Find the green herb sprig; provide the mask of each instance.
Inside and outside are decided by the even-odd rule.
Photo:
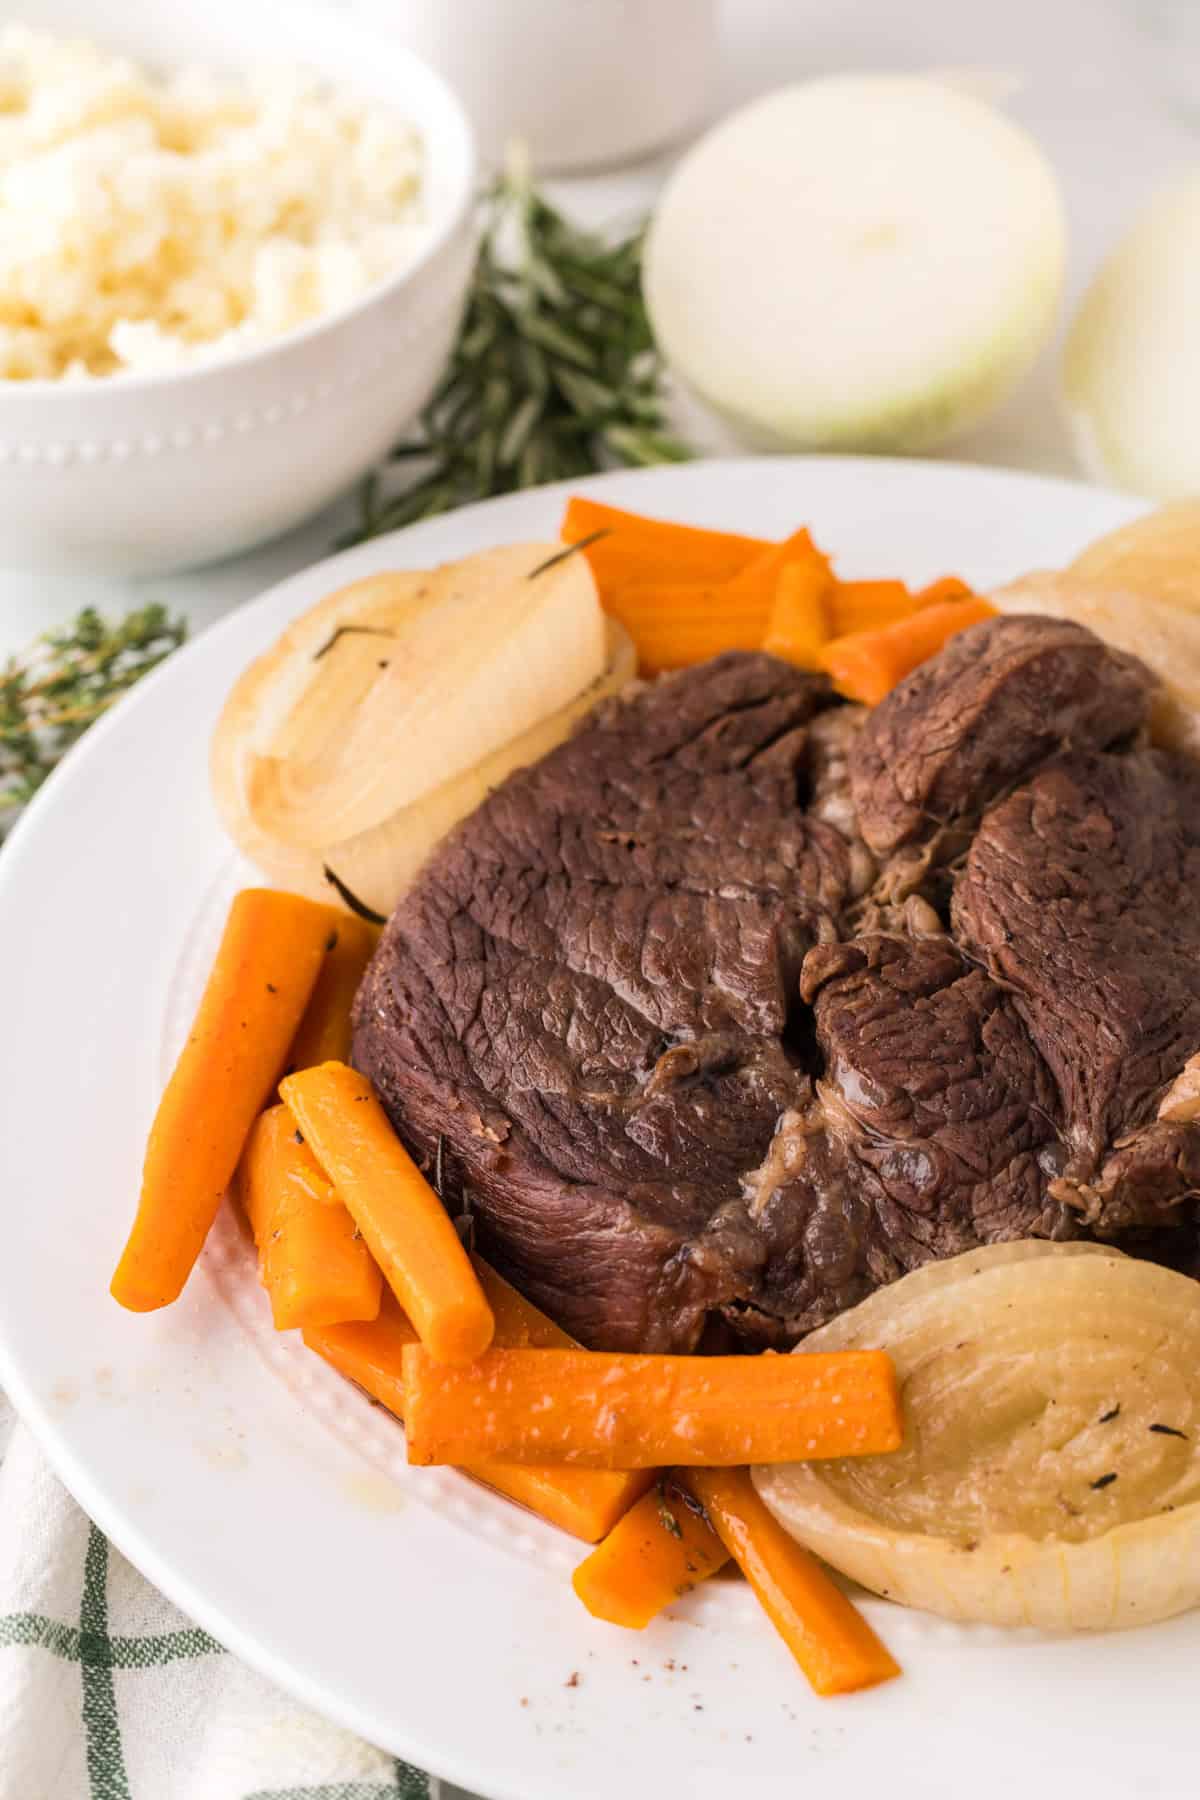
[[[360,525],[342,541],[351,544],[480,499],[619,465],[646,465],[687,459],[689,452],[666,430],[658,359],[641,292],[642,233],[612,243],[572,225],[540,195],[520,168],[512,166],[486,197],[482,240],[463,323],[447,372],[421,418],[416,436],[391,453],[392,472],[371,476],[362,490]]]
[[[108,622],[93,608],[84,609],[68,626],[46,633],[25,655],[12,658],[0,668],[0,840],[66,751],[109,706],[183,642],[187,630],[184,620],[170,617],[163,605],[153,604],[131,612],[117,622]]]

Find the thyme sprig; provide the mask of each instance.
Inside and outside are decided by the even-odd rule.
[[[512,166],[486,197],[481,245],[462,326],[450,363],[411,440],[392,451],[390,472],[373,475],[362,488],[360,525],[342,541],[354,543],[469,502],[618,465],[646,465],[686,459],[689,451],[666,430],[659,362],[641,292],[642,232],[611,243],[570,223],[538,193],[521,167]]]
[[[0,840],[66,751],[117,699],[182,643],[187,631],[184,619],[171,617],[162,605],[153,604],[134,610],[113,623],[92,608],[83,609],[70,624],[42,635],[26,654],[10,658],[0,669]]]

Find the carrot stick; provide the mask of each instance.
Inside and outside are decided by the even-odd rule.
[[[571,1580],[578,1598],[593,1616],[631,1629],[641,1629],[667,1607],[729,1561],[729,1554],[691,1494],[671,1477],[665,1477],[619,1520],[601,1544],[576,1567]]]
[[[495,1324],[494,1345],[507,1348],[579,1349],[577,1341],[480,1257],[474,1255],[471,1260],[493,1313]]]
[[[726,586],[683,583],[646,582],[615,588],[607,602],[607,611],[625,627],[637,648],[640,672],[649,675],[694,665],[729,650],[755,650],[761,645],[764,627],[763,609],[755,595],[744,608],[731,604]]]
[[[900,581],[882,580],[839,582],[833,595],[831,635],[837,637],[880,628],[908,618],[928,607],[949,601],[973,598],[971,591],[959,577],[942,577],[913,593]]]
[[[948,601],[974,598],[973,590],[962,580],[955,576],[947,576],[938,579],[917,591],[914,597],[920,607],[925,607]]]
[[[159,1105],[148,1140],[138,1212],[111,1284],[112,1297],[130,1310],[147,1312],[177,1298],[195,1262],[239,1160],[254,1120],[269,1098],[321,968],[329,941],[342,916],[333,909],[269,889],[248,889],[236,895],[192,1030]]]
[[[923,602],[900,581],[885,580],[839,582],[832,597],[831,614],[831,636],[838,637],[866,630],[873,630],[909,617],[919,610]]]
[[[300,1137],[286,1107],[278,1105],[261,1114],[253,1128],[235,1178],[235,1188],[251,1226],[259,1254],[260,1279],[269,1296],[276,1330],[328,1325],[350,1320],[373,1320],[379,1311],[382,1283],[380,1273],[354,1223]]]
[[[280,1094],[317,1159],[356,1222],[384,1276],[433,1357],[444,1362],[466,1362],[482,1353],[492,1341],[494,1318],[469,1259],[440,1200],[396,1137],[368,1079],[341,1063],[331,1062],[286,1077],[280,1084]]]
[[[688,1472],[687,1484],[702,1503],[718,1535],[743,1572],[768,1615],[818,1695],[846,1694],[896,1677],[901,1670],[874,1631],[813,1556],[786,1533],[758,1497],[746,1469],[699,1469]]]
[[[295,1069],[311,1067],[327,1061],[348,1061],[351,1044],[350,1010],[367,965],[378,942],[379,930],[362,920],[348,914],[338,918],[336,941],[325,959],[289,1055],[289,1067]]]
[[[559,535],[570,544],[601,530],[607,533],[584,551],[597,583],[602,603],[613,586],[631,581],[702,582],[719,583],[737,574],[768,545],[766,540],[661,521],[613,507],[580,495],[568,499]]]
[[[821,665],[833,678],[838,691],[849,698],[874,706],[923,661],[936,654],[952,635],[994,615],[995,609],[985,600],[974,598],[949,601],[925,607],[910,618],[873,631],[865,631],[832,640],[821,652]]]
[[[389,1290],[384,1290],[377,1318],[366,1322],[345,1322],[303,1328],[303,1342],[402,1421],[404,1414],[404,1392],[401,1357],[403,1349],[420,1341],[413,1326]]]
[[[602,1471],[515,1465],[492,1464],[467,1467],[462,1471],[588,1543],[600,1540],[655,1479],[652,1471]],[[368,1324],[345,1324],[304,1331],[305,1343],[400,1419],[404,1418],[403,1349],[419,1342],[415,1330],[390,1293],[385,1293],[378,1318]],[[497,1341],[521,1343],[544,1338],[548,1343],[572,1342],[554,1323],[522,1297],[485,1264],[475,1258],[475,1267],[495,1312]]]
[[[598,1468],[773,1462],[882,1452],[898,1447],[903,1436],[894,1373],[886,1353],[866,1351],[817,1354],[698,1357],[544,1349],[495,1349],[468,1367],[440,1368],[422,1347],[405,1351],[404,1377],[408,1400],[408,1461],[417,1464],[539,1461]]]
[[[817,669],[820,650],[830,636],[830,608],[835,586],[831,574],[814,559],[802,559],[787,563],[779,573],[762,643],[764,651],[803,668]]]
[[[768,545],[734,577],[720,584],[643,581],[615,586],[603,596],[606,609],[627,628],[637,648],[643,673],[656,673],[693,664],[726,651],[758,649],[762,644],[781,570],[795,563],[812,566],[828,575],[828,565],[814,546],[807,531],[800,530],[781,543]]]

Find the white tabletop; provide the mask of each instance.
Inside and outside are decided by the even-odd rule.
[[[979,0],[927,0],[901,7],[892,0],[857,0],[851,5],[830,5],[827,0],[720,0],[725,43],[716,113],[781,83],[848,68],[948,72],[1004,106],[1041,141],[1059,173],[1066,199],[1071,256],[1062,324],[1109,247],[1156,185],[1200,161],[1200,11],[1194,0],[1006,0],[998,7]],[[142,600],[161,599],[187,614],[195,631],[292,570],[325,555],[350,511],[344,509],[238,561],[177,577],[132,583],[88,581],[0,571],[0,654],[24,644],[41,628],[91,602],[116,612]],[[1020,390],[986,425],[945,450],[960,459],[1062,474],[1079,473],[1054,399],[1055,345]],[[672,159],[668,156],[606,174],[551,183],[553,196],[591,222],[636,217],[649,205]],[[720,433],[689,418],[703,448],[725,447]]]

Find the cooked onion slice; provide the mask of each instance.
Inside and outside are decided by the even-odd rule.
[[[764,1500],[798,1539],[869,1589],[952,1618],[1048,1628],[1100,1629],[1162,1620],[1200,1601],[1200,1286],[1184,1276],[1097,1245],[1038,1243],[995,1246],[924,1267],[812,1334],[796,1353],[866,1346],[890,1350],[900,1379],[907,1434],[905,1447],[889,1456],[754,1470]]]
[[[245,800],[256,823],[268,836],[299,847],[319,847],[368,831],[565,706],[602,674],[605,661],[605,625],[586,558],[568,558],[535,574],[561,545],[523,544],[481,553],[418,576],[375,577],[365,584],[359,609],[344,595],[323,643],[309,648],[298,667],[293,647],[250,672],[250,685],[260,688],[280,678],[289,704],[271,703],[272,731],[259,731],[245,773]]]
[[[1161,506],[1095,541],[1070,565],[1070,575],[1105,590],[1124,590],[1193,612],[1200,612],[1200,503],[1192,499]]]
[[[286,843],[263,829],[249,809],[244,786],[247,755],[246,723],[224,718],[213,741],[211,766],[214,794],[223,822],[242,852],[276,884],[324,901],[332,896],[322,868],[329,865],[358,897],[380,913],[389,914],[439,840],[516,768],[531,764],[565,739],[584,715],[601,700],[623,688],[636,674],[636,656],[630,637],[614,621],[606,621],[606,664],[600,676],[570,701],[466,771],[443,782],[369,831],[310,849]]]

